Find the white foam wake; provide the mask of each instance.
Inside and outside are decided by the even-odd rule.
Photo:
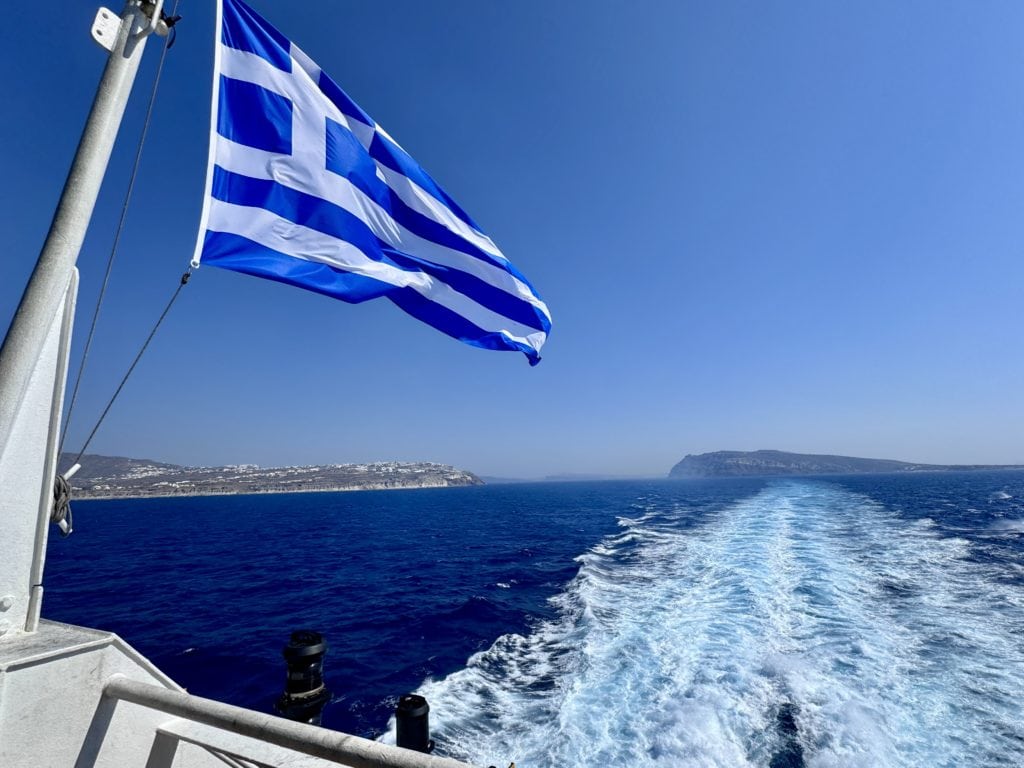
[[[654,766],[978,766],[1024,764],[1024,717],[1019,701],[1024,690],[1024,596],[991,566],[972,559],[968,541],[940,537],[929,520],[909,525],[869,499],[823,483],[782,482],[687,529],[671,511],[622,521],[623,531],[581,557],[579,574],[556,599],[561,618],[539,625],[530,636],[506,635],[447,679],[426,682],[419,691],[430,700],[433,734],[445,753],[482,765],[531,767]]]

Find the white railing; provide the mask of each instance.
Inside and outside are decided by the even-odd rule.
[[[125,701],[176,717],[157,728],[147,768],[172,768],[179,743],[195,744],[232,766],[257,766],[261,768],[321,766],[325,763],[356,768],[469,768],[466,764],[455,760],[433,756],[306,724],[296,722],[114,675],[104,687],[104,696],[115,701]]]

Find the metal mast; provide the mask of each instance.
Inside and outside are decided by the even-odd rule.
[[[158,25],[163,1],[128,0],[120,18],[110,10],[100,9],[93,27],[93,36],[110,54],[44,246],[0,351],[0,541],[4,542],[0,565],[0,638],[36,630],[42,593],[41,582],[57,461],[57,446],[77,285],[76,263],[148,36]]]

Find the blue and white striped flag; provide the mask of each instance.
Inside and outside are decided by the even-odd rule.
[[[549,310],[526,279],[424,170],[294,44],[240,0],[223,0],[218,6],[220,34],[215,53],[214,92],[207,191],[194,261],[288,283],[353,303],[384,296],[424,323],[469,344],[489,349],[522,351],[534,365],[550,328]]]

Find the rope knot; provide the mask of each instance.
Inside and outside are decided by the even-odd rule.
[[[72,532],[72,516],[70,504],[71,498],[71,488],[67,479],[59,473],[54,480],[54,497],[51,515],[51,522],[57,524],[63,537],[69,536]]]

